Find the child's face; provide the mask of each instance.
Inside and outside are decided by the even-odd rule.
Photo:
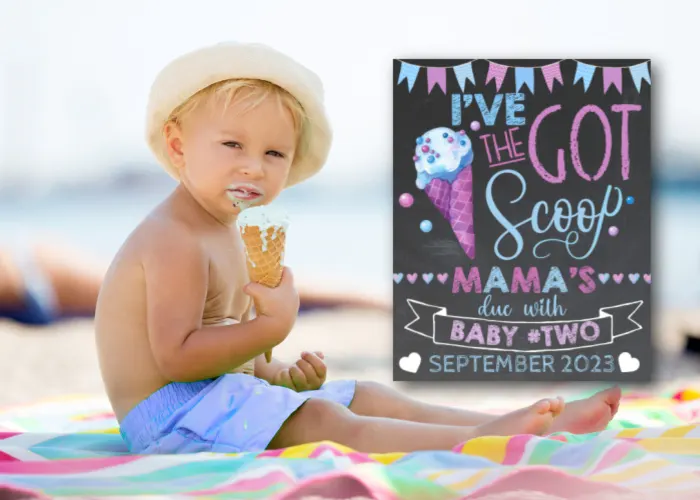
[[[297,139],[291,112],[283,106],[274,98],[267,98],[252,109],[247,109],[247,103],[240,99],[230,105],[224,112],[220,102],[213,101],[193,111],[186,119],[184,124],[168,138],[171,150],[177,157],[182,182],[204,207],[225,216],[233,216],[249,206],[267,204],[276,198],[284,187],[293,161]]]

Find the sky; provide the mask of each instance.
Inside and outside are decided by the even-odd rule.
[[[123,0],[111,2],[88,0],[4,0],[0,9],[0,180],[21,177],[49,183],[57,179],[97,179],[116,164],[142,164],[151,169],[153,161],[143,139],[144,110],[150,84],[161,67],[183,52],[224,40],[261,42],[283,50],[317,72],[325,83],[328,110],[336,133],[329,162],[317,181],[329,185],[340,182],[363,184],[377,178],[387,181],[391,178],[391,128],[392,58],[651,58],[653,66],[653,110],[655,133],[659,147],[700,155],[700,103],[694,90],[700,82],[700,64],[690,41],[700,9],[695,2],[676,2],[674,9],[660,9],[657,1],[609,1],[565,2],[559,1],[439,2],[429,9],[427,1],[261,1]]]

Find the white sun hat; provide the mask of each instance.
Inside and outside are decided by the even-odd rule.
[[[257,79],[271,82],[286,90],[298,100],[307,114],[310,128],[308,147],[302,158],[294,162],[288,177],[287,186],[291,186],[307,179],[317,173],[323,166],[328,156],[332,141],[332,130],[325,110],[323,84],[316,74],[288,56],[263,44],[224,42],[187,53],[170,62],[157,76],[151,88],[148,100],[146,126],[147,143],[159,162],[172,177],[179,181],[177,169],[171,162],[167,152],[163,131],[164,126],[172,111],[202,89],[221,81],[231,79]]]

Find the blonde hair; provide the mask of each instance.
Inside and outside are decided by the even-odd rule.
[[[268,98],[276,99],[277,103],[290,111],[297,138],[296,150],[294,156],[294,163],[300,161],[305,155],[308,150],[310,125],[308,116],[303,107],[293,95],[281,87],[268,81],[255,79],[228,79],[213,84],[197,92],[173,110],[165,123],[174,123],[180,126],[191,113],[202,106],[215,101],[223,100],[222,114],[234,103],[243,103],[247,105],[241,111],[245,112],[255,108]]]

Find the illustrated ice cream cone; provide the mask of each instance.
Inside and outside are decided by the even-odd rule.
[[[252,207],[241,212],[238,219],[239,230],[245,244],[248,270],[251,281],[273,288],[277,287],[281,282],[284,264],[284,254],[287,230],[289,225],[289,220],[285,214],[271,211],[268,207]],[[266,360],[270,363],[272,356],[272,351],[264,353]],[[257,311],[259,305],[255,304]]]
[[[469,258],[475,259],[475,239],[473,209],[472,163],[473,153],[470,139],[463,130],[457,132],[445,127],[438,127],[427,132],[417,139],[414,160],[417,172],[417,187],[423,190],[434,205],[450,224],[459,244]]]

